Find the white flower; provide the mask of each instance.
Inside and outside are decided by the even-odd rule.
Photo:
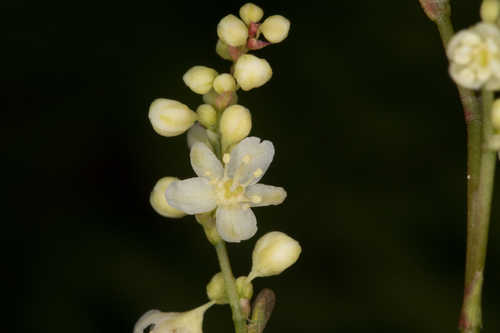
[[[485,89],[494,90],[500,89],[500,32],[496,25],[482,22],[470,28],[459,32],[452,38],[447,48],[447,54],[450,61],[450,66],[449,71],[451,76],[456,83],[464,87],[471,89],[479,89],[484,85]]]
[[[202,326],[204,314],[207,309],[214,304],[214,302],[210,302],[190,311],[180,313],[172,312],[165,313],[158,310],[151,310],[142,315],[136,323],[134,329],[134,333],[202,333]]]
[[[195,143],[192,147],[190,155],[192,167],[199,177],[173,182],[166,191],[167,202],[173,207],[190,214],[197,214],[209,212],[216,208],[216,228],[221,237],[227,242],[237,242],[251,238],[257,232],[256,218],[250,207],[277,205],[283,202],[286,196],[286,192],[283,188],[260,184],[257,184],[268,168],[274,156],[274,147],[270,141],[262,141],[256,137],[248,137],[235,146],[229,154],[224,154],[223,158],[224,166],[207,146],[201,142]]]

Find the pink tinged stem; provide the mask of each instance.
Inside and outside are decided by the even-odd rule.
[[[261,49],[271,44],[270,42],[262,41],[263,40],[258,40],[254,38],[250,38],[247,42],[247,48],[251,50],[256,50]]]

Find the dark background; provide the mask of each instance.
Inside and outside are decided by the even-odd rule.
[[[456,332],[462,292],[465,245],[465,132],[462,112],[454,85],[447,76],[447,63],[435,27],[424,15],[417,1],[383,1],[259,2],[267,15],[282,14],[293,22],[289,37],[282,43],[257,52],[273,65],[274,78],[261,88],[240,94],[240,103],[252,111],[254,127],[251,134],[274,141],[277,154],[262,183],[285,186],[289,196],[283,205],[256,209],[259,228],[256,238],[228,248],[236,276],[249,272],[251,251],[257,237],[271,230],[280,230],[299,240],[304,250],[297,264],[279,276],[255,280],[255,289],[272,288],[279,299],[268,332]],[[167,139],[154,133],[147,118],[148,105],[156,97],[173,98],[195,108],[202,100],[182,83],[181,76],[192,65],[203,64],[226,72],[229,65],[214,53],[217,21],[228,13],[236,14],[242,2],[205,2],[175,1],[123,3],[51,2],[30,3],[17,1],[3,3],[1,95],[8,111],[2,113],[5,243],[7,287],[12,290],[15,332],[131,332],[136,319],[147,310],[184,311],[206,302],[205,285],[218,270],[215,253],[192,216],[177,220],[166,220],[153,212],[147,199],[156,180],[163,176],[192,177],[184,135]],[[484,308],[485,332],[500,332],[500,204],[497,178],[485,283]],[[203,325],[206,332],[231,332],[232,326],[229,307],[217,306],[208,311]],[[453,2],[455,27],[464,28],[478,21],[479,0]]]

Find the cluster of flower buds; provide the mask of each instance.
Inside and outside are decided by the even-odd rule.
[[[498,0],[484,0],[480,10],[482,22],[475,25],[470,28],[460,31],[451,39],[447,47],[447,55],[450,61],[449,71],[452,78],[458,85],[471,89],[479,89],[484,88],[490,90],[500,90],[500,30],[498,24],[499,5]]]

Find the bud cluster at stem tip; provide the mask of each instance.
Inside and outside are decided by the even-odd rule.
[[[257,233],[257,220],[252,208],[279,205],[285,200],[287,193],[284,188],[260,183],[275,155],[273,142],[249,135],[252,129],[252,115],[249,109],[238,103],[238,90],[247,91],[264,85],[272,78],[273,71],[268,61],[248,53],[286,40],[290,29],[290,21],[282,15],[271,15],[260,23],[264,16],[263,9],[252,3],[246,3],[239,9],[239,17],[229,13],[218,22],[216,51],[222,58],[232,61],[231,67],[226,72],[202,65],[191,66],[182,76],[182,80],[191,91],[202,96],[203,102],[193,109],[178,101],[164,98],[156,98],[149,107],[148,117],[155,132],[164,137],[176,136],[186,132],[190,163],[197,177],[180,180],[174,177],[162,177],[155,185],[150,195],[150,204],[157,213],[165,217],[178,218],[192,214],[203,228],[207,239],[216,248],[222,272],[216,273],[205,287],[210,302],[187,312],[164,312],[153,310],[146,312],[136,323],[133,333],[166,333],[171,332],[202,333],[202,322],[205,311],[214,304],[231,304],[234,318],[241,317],[240,323],[235,319],[235,327],[244,328],[252,310],[250,303],[253,293],[252,279],[280,274],[296,262],[301,254],[301,246],[297,241],[283,233],[275,231],[266,234],[257,241],[253,250],[251,272],[247,275],[233,279],[223,241],[236,243],[252,238]]]

